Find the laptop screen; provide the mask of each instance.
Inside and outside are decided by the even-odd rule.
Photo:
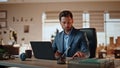
[[[43,59],[54,60],[55,59],[54,54],[52,47],[52,46],[51,42],[47,41],[30,41],[31,46],[33,51],[34,57],[38,59]]]

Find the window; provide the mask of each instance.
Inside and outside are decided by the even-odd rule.
[[[82,28],[96,28],[97,32],[97,38],[98,44],[102,44],[106,45],[110,43],[110,37],[114,37],[114,42],[116,42],[117,37],[120,36],[120,31],[119,33],[120,27],[119,28],[120,24],[120,11],[111,11],[107,12],[103,11],[89,11],[85,12],[81,11],[72,11],[74,20],[74,24],[73,24],[75,28],[79,29]],[[51,40],[51,36],[55,36],[56,30],[59,30],[59,32],[63,30],[62,29],[59,22],[58,16],[59,12],[57,11],[49,11],[44,13],[43,14],[43,21],[42,25],[43,23],[43,27],[42,31],[43,30],[42,34],[43,40],[49,41]]]
[[[106,40],[106,44],[107,44],[111,43],[110,38],[111,37],[113,37],[114,41],[113,39],[113,43],[116,43],[118,37],[120,37],[120,31],[119,33],[120,27],[119,28],[120,24],[120,19],[119,14],[120,16],[120,11],[107,11],[109,12],[105,13],[105,28]],[[115,12],[116,12],[116,13],[115,14]],[[120,41],[119,40],[119,42],[120,42]]]
[[[48,12],[43,13],[42,18],[43,18],[42,21],[43,19],[42,26],[43,26],[42,29],[43,30],[42,33],[42,38],[43,36],[42,40],[45,41],[51,41],[51,37],[53,36],[53,38],[56,34],[57,29],[59,31],[63,30],[62,29],[59,22],[58,17],[58,13],[60,12],[55,11],[51,12],[53,11],[50,11]]]
[[[84,12],[83,15],[83,28],[89,28],[90,26],[90,22],[89,24],[90,20],[89,17],[90,19],[89,14],[88,12]]]
[[[51,36],[55,36],[56,35],[56,31],[59,30],[59,32],[63,30],[62,29],[59,22],[58,15],[59,17],[59,12],[57,11],[48,11],[44,13],[43,12],[42,19],[43,17],[42,21],[43,19],[42,26],[43,26],[42,29],[43,27],[42,31],[43,29],[42,34],[43,32],[42,37],[43,37],[42,40],[46,41],[50,41],[51,40]],[[78,29],[82,28],[83,22],[82,18],[83,20],[82,16],[83,12],[81,11],[72,11],[74,20],[74,24],[72,25],[76,26],[74,27]]]

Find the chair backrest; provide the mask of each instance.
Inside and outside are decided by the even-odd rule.
[[[96,29],[94,28],[81,28],[80,31],[82,31],[86,33],[89,43],[90,55],[89,59],[90,58],[94,58],[96,55],[97,40]]]

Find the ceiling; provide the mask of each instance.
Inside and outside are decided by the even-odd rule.
[[[8,2],[1,2],[1,4],[4,3],[2,4],[7,3],[42,3],[55,2],[96,2],[94,1],[101,2],[105,2],[105,1],[109,2],[112,1],[110,2],[115,1],[113,2],[118,1],[120,1],[120,0],[8,0]]]

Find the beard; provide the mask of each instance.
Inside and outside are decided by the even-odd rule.
[[[69,34],[69,33],[71,30],[71,28],[64,28],[65,33],[68,34]]]

